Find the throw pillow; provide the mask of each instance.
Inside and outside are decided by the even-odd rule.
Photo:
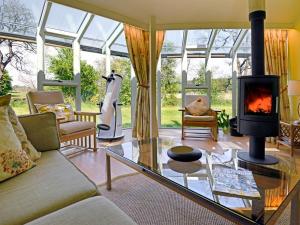
[[[206,101],[205,101],[200,97],[198,98],[185,107],[186,111],[190,114],[194,116],[201,116],[207,113],[209,109],[209,107]]]
[[[74,111],[73,110],[71,105],[69,104],[35,104],[35,106],[38,112],[40,113],[49,112],[53,112],[55,113],[57,118],[61,118],[60,122],[63,123],[63,122],[67,122],[74,121],[75,119]]]
[[[25,151],[22,150],[21,144],[14,132],[12,125],[9,120],[8,113],[8,106],[10,101],[11,95],[0,97],[0,156],[0,182],[7,179],[17,175],[32,168],[35,164],[27,155]]]
[[[41,157],[41,153],[37,151],[28,139],[23,127],[20,122],[13,109],[12,109],[9,105],[8,110],[9,119],[13,127],[14,131],[20,142],[23,150],[24,150],[32,161],[35,161]]]

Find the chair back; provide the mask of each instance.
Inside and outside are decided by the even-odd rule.
[[[61,91],[31,91],[26,94],[30,112],[31,114],[35,114],[38,113],[37,108],[36,110],[35,104],[63,104],[64,102],[64,100],[63,95]]]
[[[211,105],[209,104],[209,100],[208,96],[204,95],[185,95],[185,106],[189,105],[192,102],[199,98],[201,98],[204,103],[206,103],[207,106]]]

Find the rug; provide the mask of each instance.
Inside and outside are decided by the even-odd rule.
[[[112,184],[112,190],[107,192],[105,184],[98,187],[102,194],[113,202],[135,221],[139,225],[221,225],[232,225],[233,223],[199,205],[177,193],[148,178],[141,174],[133,174],[126,177],[115,179]],[[276,224],[279,225],[288,225],[289,223],[290,207],[289,206]]]

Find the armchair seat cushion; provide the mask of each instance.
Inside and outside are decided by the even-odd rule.
[[[94,122],[78,121],[70,121],[72,122],[61,123],[59,126],[59,130],[62,135],[65,135],[74,133],[82,131],[96,127]]]
[[[185,115],[184,118],[186,121],[196,121],[194,122],[198,121],[201,122],[199,121],[207,122],[216,120],[214,116],[206,115],[201,116]]]

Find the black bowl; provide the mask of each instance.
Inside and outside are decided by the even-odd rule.
[[[187,146],[177,146],[170,148],[167,152],[168,156],[172,159],[177,161],[186,162],[190,162],[195,161],[201,158],[202,157],[202,153],[200,150]]]

